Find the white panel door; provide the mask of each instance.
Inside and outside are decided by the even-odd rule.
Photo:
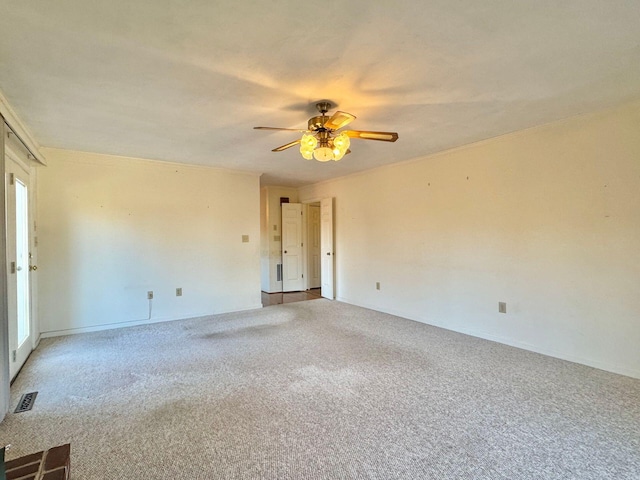
[[[320,227],[320,205],[309,205],[308,210],[308,217],[307,226],[308,264],[307,273],[308,279],[307,288],[321,288],[321,247],[320,242],[321,238]]]
[[[321,220],[321,294],[324,298],[334,299],[334,245],[333,222],[333,198],[321,199],[321,206],[320,210]]]
[[[283,291],[286,292],[304,290],[304,284],[303,271],[304,261],[302,247],[302,204],[298,203],[284,203],[282,206],[282,247],[283,269]]]
[[[31,352],[33,347],[33,335],[31,317],[31,296],[30,273],[33,267],[31,263],[30,206],[29,186],[30,182],[28,171],[7,155],[6,160],[7,223],[7,262],[8,268],[7,277],[10,366],[10,374],[11,380],[15,377]]]

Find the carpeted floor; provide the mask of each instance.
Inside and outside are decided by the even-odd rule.
[[[14,444],[8,459],[66,442],[72,444],[72,476],[75,480],[118,479],[640,479],[640,381],[341,303],[322,299],[237,313],[43,340],[12,387],[12,406],[23,392],[40,391],[32,412],[9,414],[0,426],[0,442]]]

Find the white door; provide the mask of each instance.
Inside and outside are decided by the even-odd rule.
[[[282,203],[282,247],[283,269],[283,291],[286,292],[304,290],[303,266],[304,266],[302,235],[302,204],[298,203]]]
[[[31,291],[30,272],[34,267],[31,263],[30,206],[30,186],[28,167],[22,166],[16,161],[11,158],[12,154],[7,153],[6,158],[7,225],[7,262],[8,270],[7,275],[10,366],[10,378],[14,378],[26,360],[33,347],[33,332],[31,318]]]
[[[320,216],[321,214],[321,295],[326,298],[334,299],[334,247],[333,224],[333,198],[321,199]]]
[[[320,205],[309,205],[308,209],[307,226],[308,264],[307,273],[308,279],[307,288],[321,288],[321,250],[320,241],[321,237],[320,230]]]

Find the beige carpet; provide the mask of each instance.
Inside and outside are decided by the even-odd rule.
[[[40,391],[32,412],[9,414],[0,427],[0,442],[14,444],[9,459],[68,441],[72,446],[72,477],[76,480],[113,479],[636,479],[640,479],[640,381],[340,303],[321,299],[245,312],[43,340],[12,388],[12,406],[23,392]]]

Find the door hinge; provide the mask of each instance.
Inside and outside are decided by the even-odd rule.
[[[14,185],[15,181],[15,177],[14,173],[10,173],[10,185]]]
[[[10,272],[11,274],[15,274],[16,272],[16,262],[12,261],[10,267]]]
[[[14,350],[12,352],[12,361],[15,362],[16,362],[17,358],[17,352],[18,351]]]

